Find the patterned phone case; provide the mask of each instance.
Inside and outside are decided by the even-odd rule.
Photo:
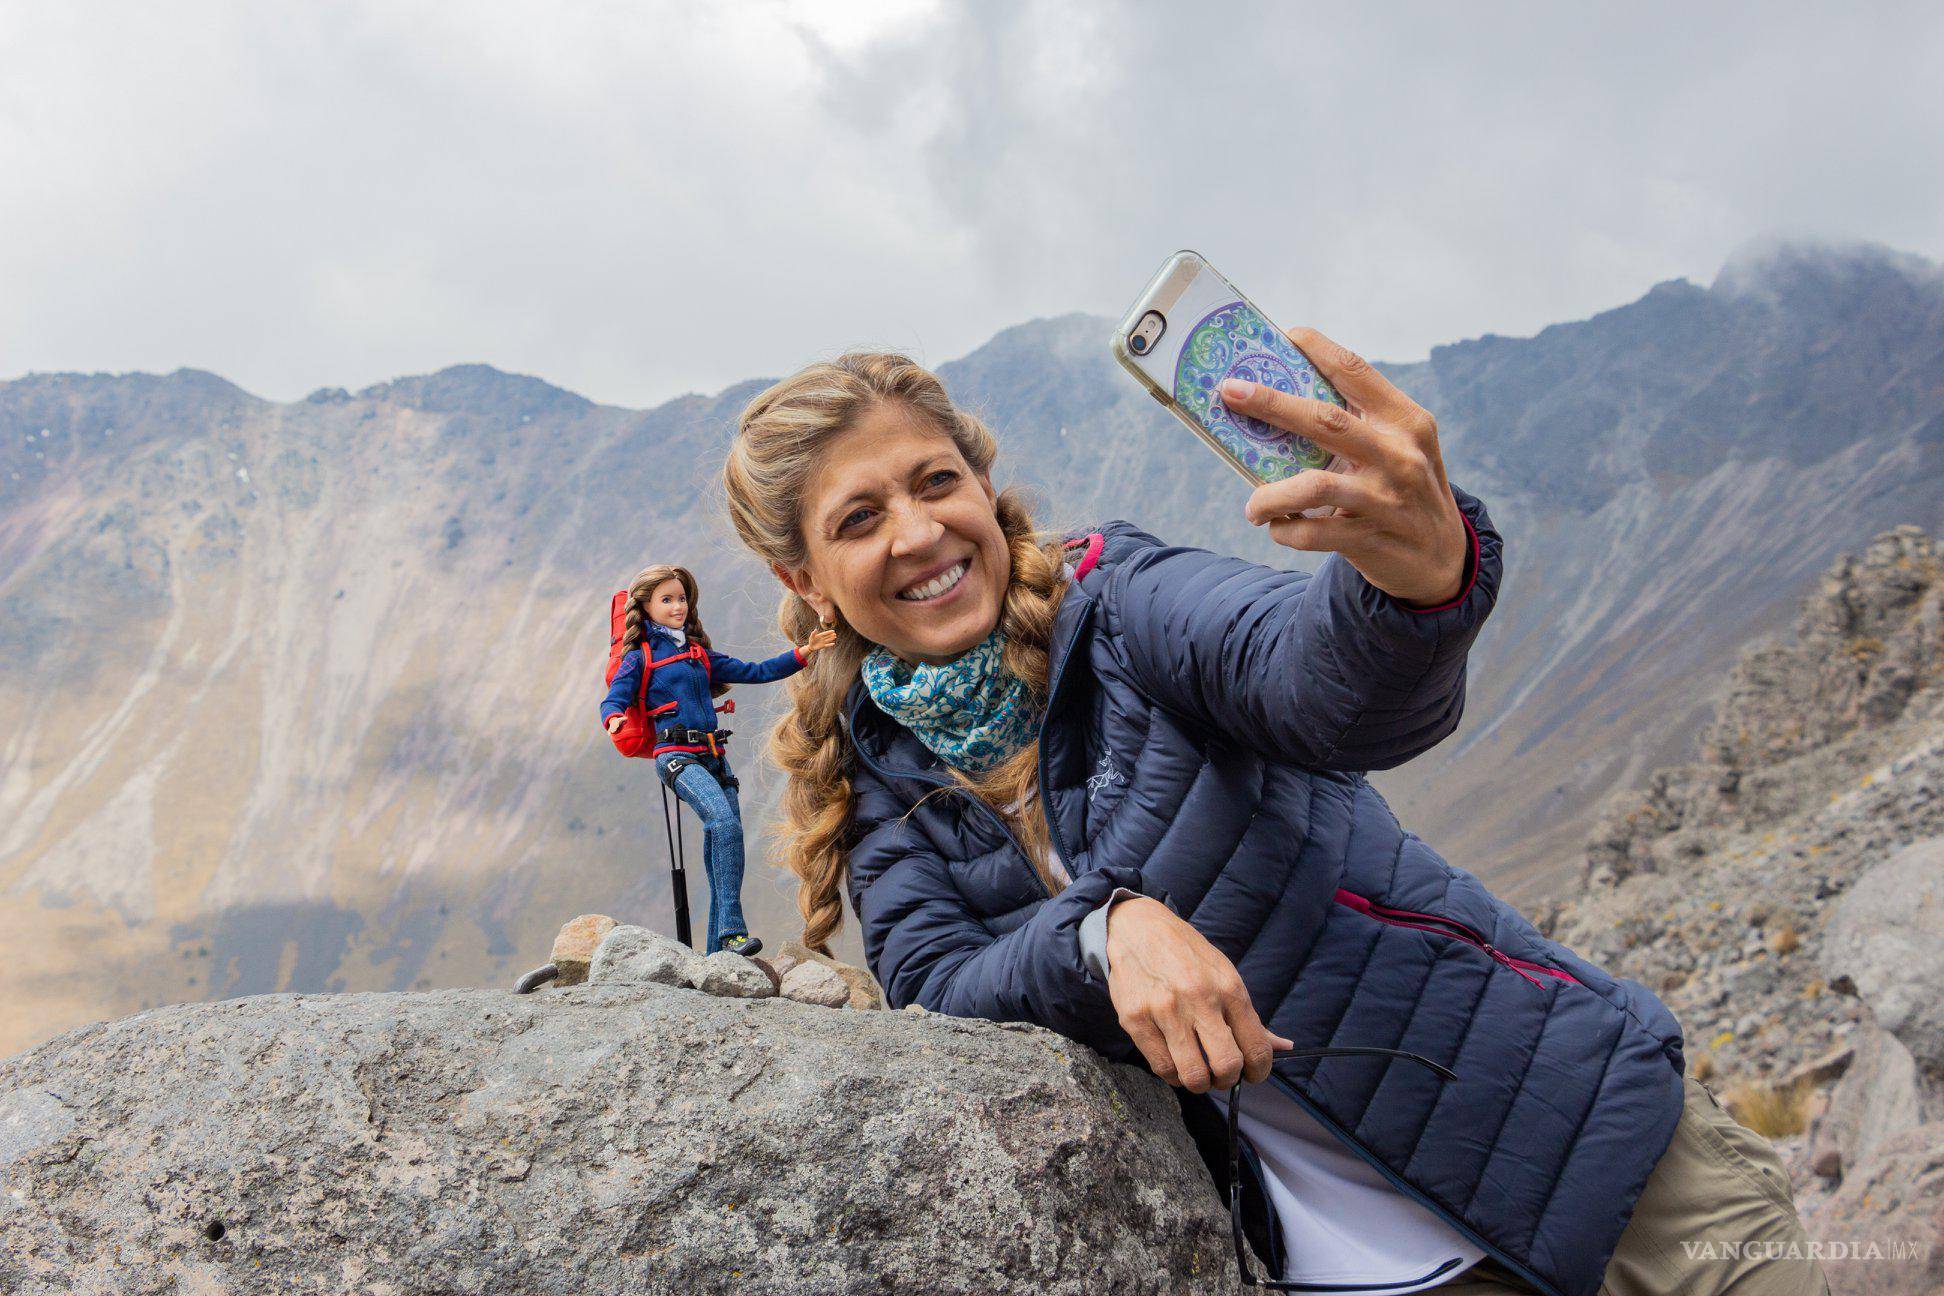
[[[1262,313],[1196,253],[1183,251],[1165,263],[1116,330],[1113,347],[1117,359],[1242,475],[1257,485],[1282,480],[1306,469],[1328,468],[1335,457],[1305,437],[1229,411],[1220,399],[1219,384],[1226,378],[1243,378],[1293,395],[1343,405],[1342,398],[1310,362]],[[1127,346],[1127,334],[1149,310],[1161,310],[1167,326],[1148,354],[1136,355]]]

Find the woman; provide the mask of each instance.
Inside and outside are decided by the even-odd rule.
[[[1795,1242],[1802,1236],[1776,1158],[1683,1076],[1679,1025],[1650,993],[1578,959],[1398,825],[1363,773],[1405,762],[1454,730],[1462,707],[1465,655],[1498,590],[1502,544],[1480,502],[1446,484],[1433,420],[1357,357],[1310,331],[1290,335],[1355,407],[1350,411],[1225,383],[1225,402],[1347,456],[1355,473],[1309,472],[1250,494],[1244,515],[1289,548],[1332,551],[1314,577],[1173,547],[1119,521],[1064,546],[1040,541],[1018,496],[993,490],[994,438],[922,369],[899,356],[855,355],[805,369],[750,402],[724,469],[737,532],[788,588],[779,619],[793,639],[819,623],[838,626],[837,646],[797,680],[770,749],[786,775],[782,837],[812,947],[838,929],[847,886],[870,963],[892,1005],[1042,1024],[1196,1094],[1250,1080],[1244,1126],[1260,1157],[1252,1164],[1278,1214],[1264,1245],[1289,1279],[1368,1291],[1813,1292],[1824,1288],[1813,1262],[1692,1260],[1680,1241]],[[1276,1049],[1329,1044],[1403,1048],[1452,1069],[1455,1079],[1390,1059],[1273,1059]]]
[[[623,714],[641,693],[644,648],[652,655],[645,706],[657,729],[652,753],[658,774],[696,814],[704,824],[704,864],[712,892],[705,954],[722,949],[753,956],[762,949],[761,940],[749,934],[739,898],[744,864],[738,785],[726,759],[727,732],[718,730],[712,700],[733,683],[767,683],[800,671],[810,656],[835,642],[834,630],[809,633],[803,644],[770,660],[754,664],[716,652],[700,622],[696,581],[685,568],[653,564],[631,581],[623,640],[626,650],[601,706],[602,722],[611,735],[621,727]]]

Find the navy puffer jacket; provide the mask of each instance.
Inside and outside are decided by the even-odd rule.
[[[1427,613],[1404,608],[1334,555],[1313,576],[1163,543],[1120,521],[1075,547],[1075,575],[1055,619],[1048,711],[1041,737],[1040,794],[1073,885],[1051,899],[997,815],[968,795],[922,796],[950,783],[936,758],[855,685],[846,704],[856,754],[849,887],[870,964],[894,1006],[1045,1025],[1125,1062],[1141,1060],[1078,946],[1078,924],[1119,885],[1165,900],[1236,964],[1264,1024],[1300,1045],[1382,1045],[1419,1053],[1456,1071],[1454,1083],[1410,1062],[1354,1057],[1277,1063],[1272,1080],[1387,1177],[1544,1292],[1591,1296],[1683,1106],[1679,1025],[1643,986],[1612,977],[1540,935],[1521,915],[1400,826],[1364,772],[1402,764],[1452,733],[1462,712],[1466,652],[1492,605],[1501,577],[1501,540],[1478,500],[1453,490],[1473,536],[1472,582],[1455,603]]]

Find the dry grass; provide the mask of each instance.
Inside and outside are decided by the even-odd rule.
[[[1717,1069],[1713,1054],[1705,1052],[1701,1052],[1691,1060],[1689,1066],[1689,1073],[1697,1082],[1705,1082],[1714,1076]]]
[[[1744,1082],[1721,1094],[1722,1104],[1735,1119],[1746,1128],[1772,1139],[1791,1137],[1801,1133],[1806,1126],[1815,1086],[1804,1084],[1773,1086],[1757,1082]]]

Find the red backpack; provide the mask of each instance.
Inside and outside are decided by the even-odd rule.
[[[706,648],[692,641],[681,651],[661,659],[649,661],[646,638],[640,644],[643,660],[642,676],[636,696],[623,714],[621,727],[609,735],[620,754],[626,757],[653,758],[655,745],[654,717],[675,709],[678,704],[670,702],[650,711],[645,704],[654,667],[688,659],[698,660],[712,681],[712,666]],[[627,589],[612,595],[610,609],[610,643],[604,682],[611,684],[627,651],[623,642],[629,596]],[[727,700],[715,709],[733,712],[734,700]]]

